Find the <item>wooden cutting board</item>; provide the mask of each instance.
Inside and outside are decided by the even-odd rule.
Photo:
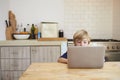
[[[67,41],[67,39],[65,38],[42,38],[38,39],[38,41]]]

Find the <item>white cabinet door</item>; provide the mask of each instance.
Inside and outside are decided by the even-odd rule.
[[[61,53],[61,46],[57,45],[59,46],[54,45],[56,46],[37,46],[31,47],[31,62],[57,62],[57,60]]]

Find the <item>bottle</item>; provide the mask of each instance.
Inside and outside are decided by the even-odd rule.
[[[33,26],[35,27],[35,32],[34,30],[35,38],[38,39],[38,26],[37,25]]]
[[[24,32],[26,32],[26,28],[24,28]]]
[[[34,33],[35,29],[34,24],[32,24],[31,31],[31,38],[34,39],[35,39],[35,34]]]
[[[16,32],[19,33],[20,32],[20,28],[19,23],[16,28]]]
[[[64,37],[64,33],[62,29],[60,29],[59,32],[59,37]]]
[[[20,28],[20,32],[23,32],[23,24],[21,22]]]
[[[41,37],[41,32],[38,32],[38,39],[42,38]]]
[[[38,34],[38,26],[37,25],[33,26],[35,27],[35,29],[34,33],[37,34]]]
[[[26,26],[26,31],[30,33],[30,25],[28,23]]]
[[[38,39],[42,38],[41,37],[41,27],[39,25],[38,30]]]

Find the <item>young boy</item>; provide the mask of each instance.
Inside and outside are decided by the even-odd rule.
[[[77,46],[85,46],[89,45],[90,41],[90,38],[87,31],[83,30],[80,30],[76,32],[73,36],[74,45]],[[65,63],[69,62],[68,61],[67,56],[67,52],[65,53],[61,56],[60,57],[58,60],[58,62]]]

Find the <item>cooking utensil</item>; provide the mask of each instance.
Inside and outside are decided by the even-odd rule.
[[[7,20],[5,20],[6,26],[7,27],[9,27]]]

